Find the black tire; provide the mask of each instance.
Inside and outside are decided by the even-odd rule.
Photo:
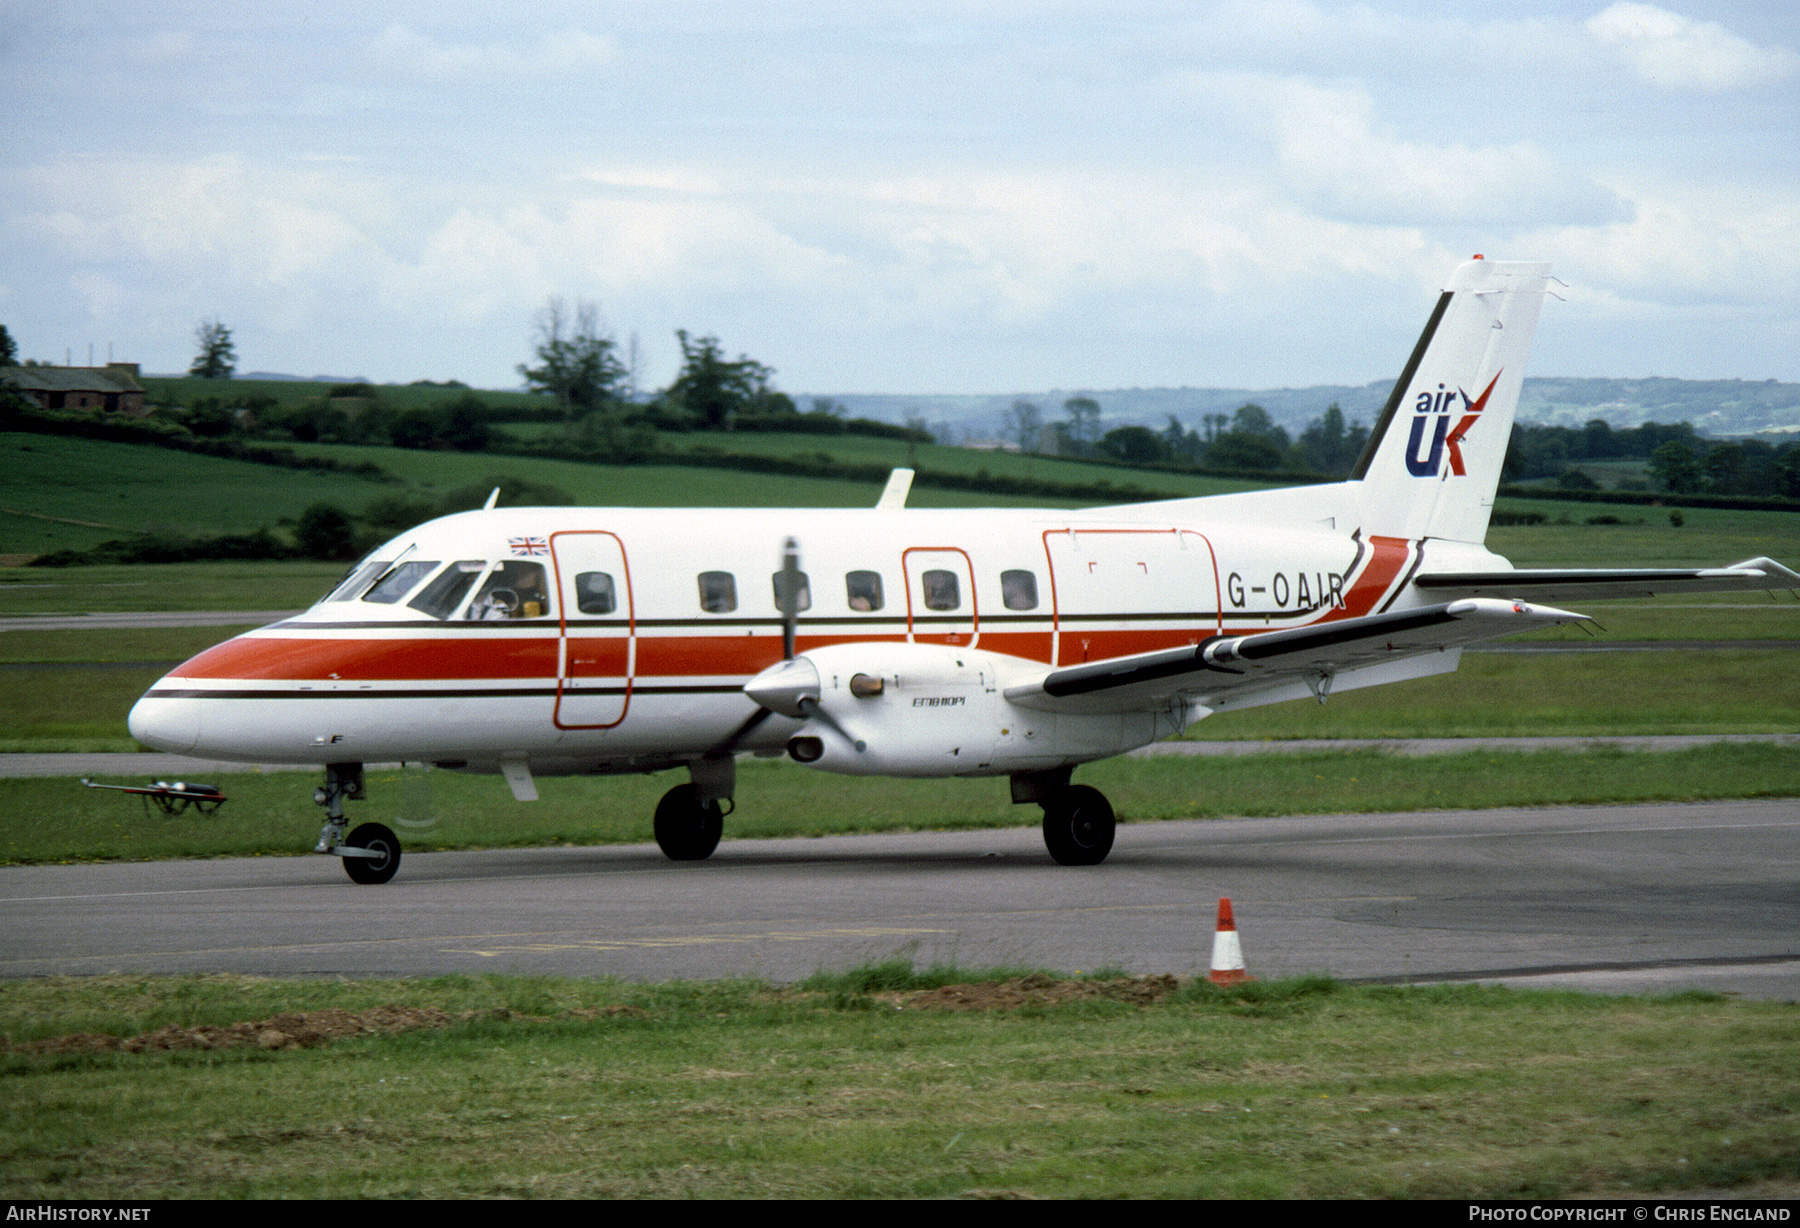
[[[665,856],[674,861],[704,860],[714,852],[722,836],[724,811],[718,799],[701,801],[696,786],[689,784],[670,789],[661,799],[655,811],[654,828],[655,839]]]
[[[1108,801],[1100,791],[1088,786],[1071,786],[1044,804],[1043,832],[1046,845],[1053,859],[1062,865],[1096,865],[1104,861],[1113,847],[1116,826],[1114,813]]]
[[[354,883],[367,885],[382,884],[391,880],[397,871],[401,858],[401,846],[395,834],[383,824],[370,823],[357,826],[345,840],[345,847],[370,849],[384,854],[378,858],[341,857],[345,871]]]

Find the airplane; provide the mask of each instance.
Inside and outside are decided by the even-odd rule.
[[[1080,510],[925,510],[905,507],[912,471],[896,469],[873,509],[821,510],[487,507],[427,522],[376,548],[310,610],[219,644],[170,671],[135,704],[128,723],[135,739],[158,750],[244,762],[324,764],[324,823],[314,851],[337,856],[355,883],[388,882],[402,858],[399,840],[379,822],[347,829],[344,804],[364,797],[363,764],[406,760],[503,777],[519,801],[536,799],[536,776],[687,771],[655,807],[654,838],[670,860],[704,860],[715,850],[734,800],[738,756],[783,756],[824,772],[902,777],[1007,776],[1013,803],[1040,805],[1048,854],[1061,865],[1099,865],[1113,848],[1116,816],[1100,790],[1072,782],[1073,768],[1166,738],[1209,715],[1454,671],[1465,645],[1586,617],[1542,602],[1654,594],[1800,587],[1800,575],[1765,557],[1715,569],[1518,570],[1483,543],[1550,266],[1474,258],[1450,275],[1348,481]]]

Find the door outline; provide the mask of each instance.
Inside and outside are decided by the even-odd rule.
[[[1052,612],[1051,665],[1065,664],[1062,651],[1063,619],[1083,612],[1065,609],[1059,590],[1056,552],[1052,548],[1052,537],[1067,535],[1070,556],[1079,556],[1081,537],[1117,535],[1151,536],[1170,535],[1185,550],[1188,538],[1196,539],[1205,550],[1212,581],[1213,624],[1202,633],[1202,637],[1221,634],[1223,624],[1223,612],[1216,552],[1209,538],[1196,530],[1177,527],[1163,528],[1079,528],[1073,525],[1062,528],[1046,530],[1041,535],[1049,574]]]
[[[606,530],[571,530],[552,533],[549,539],[552,561],[556,574],[559,605],[559,644],[557,691],[553,717],[555,727],[562,730],[611,729],[622,723],[628,713],[635,682],[636,646],[635,604],[628,555],[624,543],[616,534]],[[626,618],[624,686],[620,692],[617,715],[605,722],[576,721],[564,722],[564,699],[576,700],[587,697],[577,683],[582,676],[577,669],[578,664],[592,664],[591,659],[577,659],[570,647],[569,618],[575,595],[573,585],[574,573],[564,577],[564,549],[573,552],[574,543],[559,543],[560,538],[608,538],[615,549],[622,580],[623,607]],[[596,694],[606,695],[613,688],[602,688]],[[586,624],[577,622],[577,633]],[[618,626],[612,622],[603,626]]]
[[[925,635],[929,641],[941,634],[945,642],[957,647],[973,647],[979,639],[979,605],[972,564],[966,551],[956,547],[910,547],[902,550],[902,570],[907,602],[907,622],[906,643],[919,642],[918,635]],[[955,555],[960,564],[957,573],[967,589],[968,613],[964,616],[960,608],[946,616],[934,613],[915,612],[915,580],[923,576],[925,560],[915,560],[912,555]],[[949,624],[941,631],[936,629],[939,624]],[[925,628],[916,628],[916,624],[926,624]]]

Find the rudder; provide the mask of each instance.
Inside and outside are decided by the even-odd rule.
[[[1351,479],[1361,484],[1363,529],[1371,533],[1415,539],[1430,537],[1480,544],[1486,531],[1522,384],[1524,370],[1549,276],[1547,263],[1497,262],[1476,258],[1456,268],[1386,405]]]

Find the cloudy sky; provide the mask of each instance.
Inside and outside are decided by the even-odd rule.
[[[1533,374],[1800,379],[1800,7],[1780,0],[1430,2],[1303,0],[1032,2],[661,0],[420,3],[0,0],[0,315],[27,357],[138,360],[148,372],[186,369],[196,323],[213,316],[235,330],[241,369],[512,386],[547,297],[596,300],[620,343],[639,337],[645,387],[673,377],[680,327],[768,363],[794,392],[983,392],[1174,385],[1258,387],[1383,379],[1396,374],[1446,273],[1467,255],[1552,261],[1567,300],[1545,312]]]

